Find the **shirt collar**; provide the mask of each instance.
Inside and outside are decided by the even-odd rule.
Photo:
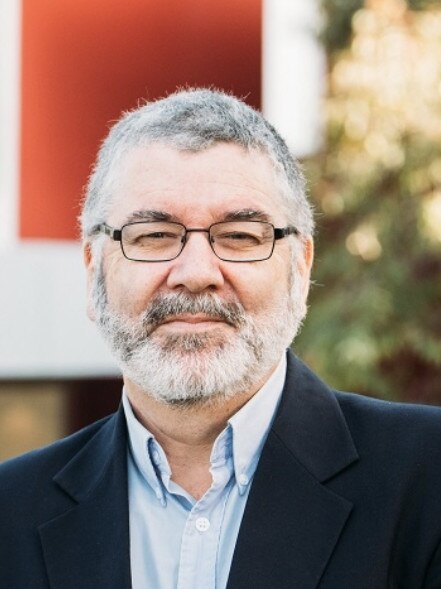
[[[256,394],[235,414],[229,419],[228,424],[232,431],[233,446],[233,457],[235,477],[240,493],[244,493],[255,472],[262,450],[270,429],[278,407],[283,389],[286,375],[286,354],[284,354],[279,363],[270,377]]]
[[[159,452],[163,449],[157,444],[153,450],[152,445],[155,440],[153,435],[139,422],[134,413],[126,393],[125,389],[123,389],[122,401],[128,429],[129,446],[133,460],[136,465],[141,472],[148,483],[155,492],[159,501],[164,501],[164,493],[158,476],[155,469],[155,457],[158,456],[157,462],[159,462],[160,455]]]
[[[219,435],[214,444],[211,456],[211,463],[228,459],[232,449],[234,472],[240,495],[244,493],[254,474],[261,452],[274,418],[282,393],[286,375],[286,353],[282,357],[274,371],[262,387],[240,410],[229,419],[226,427]],[[159,479],[169,479],[171,474],[165,453],[154,437],[138,420],[134,414],[125,390],[123,390],[122,401],[128,428],[130,450],[134,461],[148,483],[155,490],[158,501],[165,502],[164,488]]]

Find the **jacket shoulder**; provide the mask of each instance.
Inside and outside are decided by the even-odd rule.
[[[45,479],[49,480],[98,433],[107,422],[112,419],[114,415],[110,415],[76,432],[49,445],[26,453],[8,460],[0,464],[0,496],[6,492],[41,484]]]
[[[433,421],[436,425],[441,419],[441,407],[437,406],[389,401],[350,392],[343,392],[334,390],[332,391],[341,407],[344,412],[355,413],[359,412],[373,416],[378,414],[386,417],[386,419],[412,419]]]
[[[354,439],[366,439],[375,440],[375,444],[384,448],[392,443],[394,448],[412,449],[421,452],[437,452],[441,455],[441,407],[381,400],[352,393],[333,392],[346,420]]]

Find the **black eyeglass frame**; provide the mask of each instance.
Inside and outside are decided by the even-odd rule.
[[[132,258],[127,256],[124,250],[122,238],[123,229],[128,226],[161,222],[159,221],[136,221],[123,224],[120,229],[114,228],[105,223],[98,224],[92,228],[91,234],[103,233],[108,236],[113,240],[119,242],[124,257],[129,261],[155,263],[160,262],[167,262],[176,259],[182,252],[187,242],[187,233],[204,232],[208,234],[208,241],[213,252],[218,259],[229,262],[238,263],[243,263],[264,261],[270,258],[274,252],[275,242],[290,235],[294,235],[298,236],[300,233],[298,229],[291,225],[281,228],[277,228],[271,223],[266,221],[250,220],[244,220],[249,223],[254,222],[268,225],[272,227],[273,231],[273,241],[271,250],[267,257],[253,260],[232,260],[223,258],[216,253],[213,247],[213,241],[210,239],[212,227],[225,223],[241,223],[245,221],[222,221],[213,223],[207,228],[188,228],[181,223],[172,221],[166,221],[182,227],[186,231],[182,237],[182,244],[181,248],[177,254],[171,258],[156,260],[149,260]]]

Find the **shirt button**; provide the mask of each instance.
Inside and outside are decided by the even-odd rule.
[[[207,532],[210,527],[210,522],[207,518],[203,517],[200,517],[196,519],[195,524],[196,529],[200,532]]]
[[[249,479],[246,474],[241,474],[239,477],[239,484],[243,486],[245,486],[249,483]]]

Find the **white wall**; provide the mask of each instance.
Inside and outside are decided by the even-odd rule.
[[[263,83],[262,93],[263,111],[268,120],[279,130],[294,154],[298,157],[310,155],[319,148],[322,138],[322,97],[324,92],[325,74],[325,55],[318,38],[321,21],[319,6],[319,0],[264,0],[263,9],[263,65],[262,69]]]
[[[21,0],[2,0],[0,8],[0,249],[15,242],[17,237],[18,215],[17,205],[18,187],[19,122],[20,86],[20,39],[21,17]]]
[[[72,242],[49,242],[30,241],[21,243],[8,251],[0,251],[0,378],[58,378],[116,375],[118,371],[94,325],[86,316],[86,285],[80,244]]]

